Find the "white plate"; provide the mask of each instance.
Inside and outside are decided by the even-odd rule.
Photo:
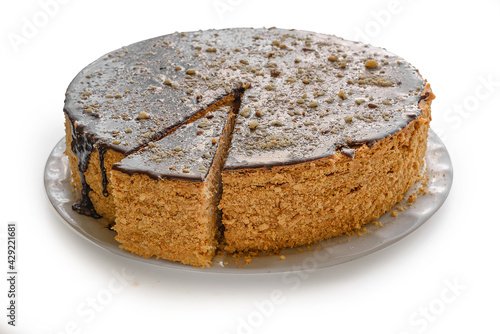
[[[254,256],[250,264],[245,264],[245,259],[236,259],[231,256],[216,257],[211,268],[201,269],[166,260],[151,258],[147,259],[132,254],[119,248],[119,243],[114,239],[116,232],[108,229],[105,219],[98,220],[76,213],[71,207],[76,198],[70,183],[69,161],[64,154],[65,145],[64,138],[56,145],[48,158],[44,173],[44,183],[49,200],[62,219],[71,229],[90,242],[112,253],[137,261],[168,268],[211,273],[245,274],[264,273],[279,273],[313,269],[332,266],[362,257],[375,252],[392,244],[413,232],[425,222],[439,209],[446,199],[451,189],[453,175],[451,161],[445,146],[436,134],[431,130],[429,134],[427,154],[425,158],[426,173],[429,177],[427,184],[427,194],[422,195],[410,206],[395,217],[390,216],[393,210],[376,220],[385,227],[381,228],[373,224],[366,224],[367,233],[360,236],[341,236],[322,241],[308,248],[304,247],[282,250],[280,255],[268,255]],[[413,192],[417,185],[409,193]],[[285,258],[281,259],[282,254]]]

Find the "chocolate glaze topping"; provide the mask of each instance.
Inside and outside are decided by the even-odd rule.
[[[107,188],[108,181],[107,177],[106,170],[104,163],[104,155],[106,151],[106,147],[98,144],[96,148],[98,152],[99,163],[101,172],[102,184],[103,191],[102,192],[105,197],[109,195]]]
[[[139,42],[112,52],[93,62],[77,75],[68,88],[64,110],[71,122],[73,137],[72,150],[77,155],[82,183],[82,198],[74,207],[85,214],[96,215],[88,196],[90,189],[83,174],[87,168],[90,155],[94,148],[98,150],[103,180],[103,194],[107,194],[107,181],[103,161],[106,150],[112,149],[127,156],[146,147],[139,155],[126,159],[127,163],[140,164],[139,170],[150,175],[174,175],[160,172],[148,162],[153,149],[148,144],[160,140],[163,147],[170,140],[181,140],[181,129],[186,136],[195,125],[191,123],[164,137],[198,113],[230,94],[241,96],[241,104],[229,154],[225,165],[226,169],[269,167],[308,161],[340,153],[353,157],[357,148],[364,144],[369,145],[400,130],[422,113],[418,106],[425,83],[416,69],[407,62],[383,49],[345,40],[334,36],[302,31],[278,29],[249,29],[244,28],[177,33]],[[190,180],[203,180],[203,172],[194,172],[198,162],[194,161],[174,177]],[[117,164],[114,168],[125,169],[125,164]],[[193,143],[199,138],[191,133]]]
[[[136,174],[145,174],[154,179],[188,179],[192,181],[204,181],[209,172],[214,157],[218,147],[219,141],[232,108],[228,106],[206,114],[205,116],[190,123],[183,125],[172,134],[150,144],[139,151],[128,156],[119,163],[115,164],[113,168],[131,175]]]

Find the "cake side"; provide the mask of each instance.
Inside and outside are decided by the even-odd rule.
[[[115,191],[115,200],[117,205],[116,222],[114,228],[117,233],[116,240],[121,243],[120,247],[135,254],[148,258],[153,256],[196,266],[209,266],[215,247],[212,240],[210,231],[207,227],[207,218],[202,208],[206,207],[207,203],[203,201],[202,192],[203,184],[198,182],[188,182],[180,180],[152,180],[149,176],[137,174],[131,176],[125,173],[112,170],[112,181]]]
[[[219,207],[223,212],[222,222],[225,228],[224,234],[227,251],[272,251],[284,248],[310,244],[342,234],[356,232],[365,224],[379,217],[400,201],[417,180],[422,168],[427,145],[427,136],[430,118],[430,104],[434,96],[427,85],[419,104],[422,114],[403,129],[392,135],[376,142],[370,147],[365,144],[359,147],[352,158],[339,152],[331,156],[308,162],[291,165],[265,168],[229,169],[223,171],[222,176],[224,185],[222,198]]]
[[[131,155],[115,166],[112,171],[112,182],[115,193],[117,216],[114,228],[117,233],[116,240],[121,243],[121,247],[133,253],[146,257],[154,256],[199,267],[207,267],[211,265],[218,244],[220,221],[220,215],[217,208],[221,192],[221,169],[226,158],[236,115],[227,107],[208,114],[204,118],[181,127],[174,133]],[[180,177],[179,173],[187,174],[191,179],[187,180]],[[190,133],[197,133],[196,141],[191,141]]]

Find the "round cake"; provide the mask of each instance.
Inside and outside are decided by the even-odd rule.
[[[177,33],[142,41],[109,53],[84,68],[68,86],[64,109],[66,120],[66,151],[78,200],[72,207],[79,213],[107,220],[115,231],[122,248],[145,257],[154,256],[199,267],[209,267],[218,248],[228,252],[247,251],[270,251],[310,244],[342,234],[356,232],[400,202],[419,176],[424,162],[433,95],[429,86],[416,69],[403,59],[382,49],[328,35],[296,30],[240,28]]]

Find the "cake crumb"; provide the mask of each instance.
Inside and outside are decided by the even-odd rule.
[[[365,67],[370,68],[374,68],[378,67],[378,62],[374,60],[367,60],[365,63]]]

